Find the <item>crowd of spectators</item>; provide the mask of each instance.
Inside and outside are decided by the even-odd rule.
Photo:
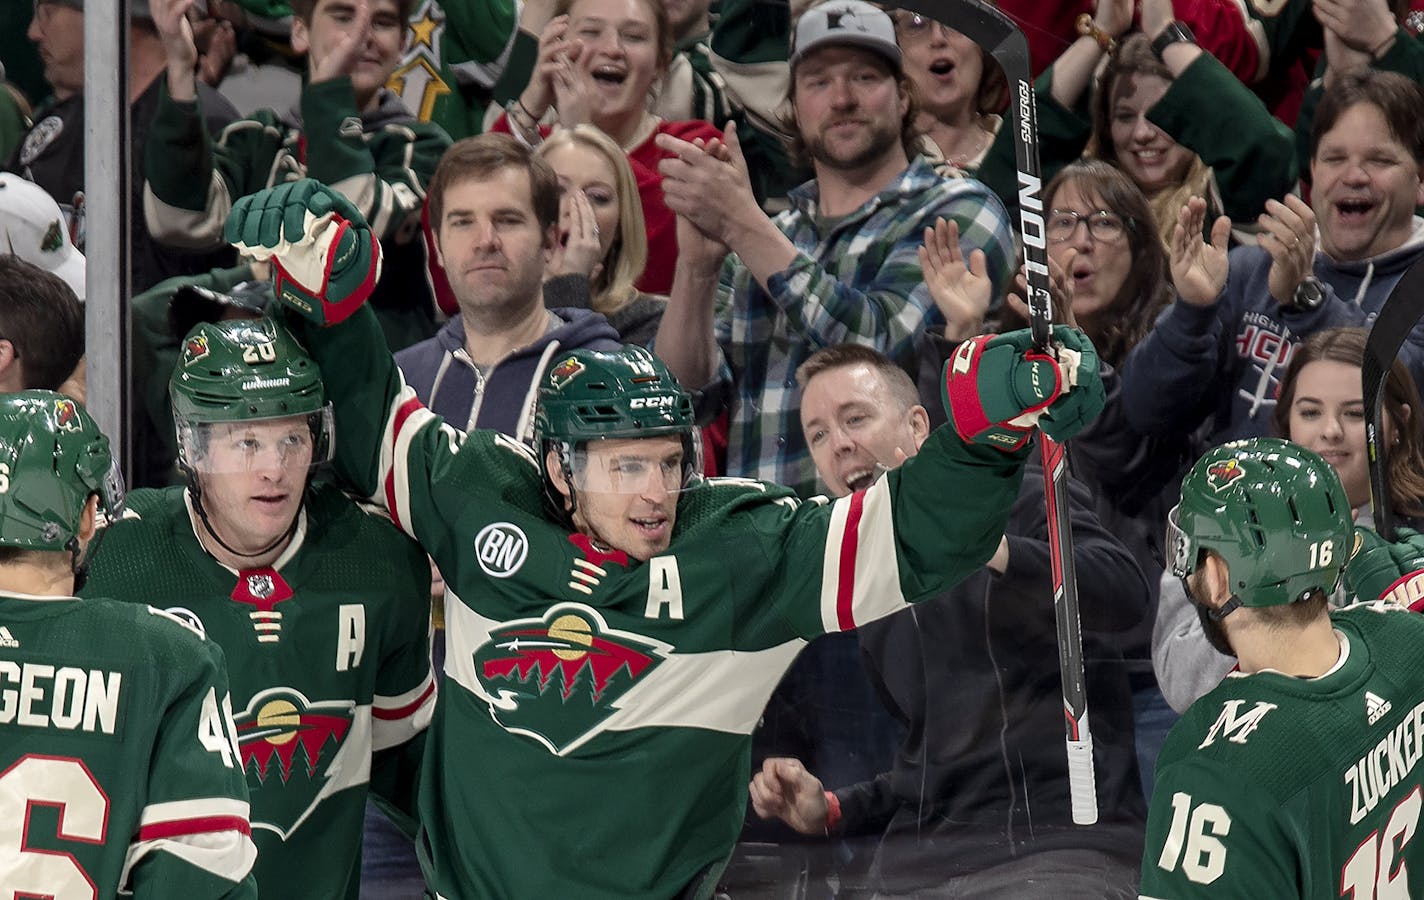
[[[964,339],[1025,324],[1010,83],[993,57],[943,20],[854,0],[213,0],[130,0],[127,94],[130,103],[134,486],[181,484],[167,395],[168,374],[194,319],[259,316],[271,291],[268,266],[232,256],[222,225],[240,197],[285,182],[314,177],[344,195],[381,238],[385,268],[370,300],[410,388],[449,424],[531,440],[538,382],[563,350],[648,346],[694,395],[709,473],[779,482],[806,498],[859,491],[912,455],[941,416],[939,371]],[[1051,294],[1056,315],[1086,332],[1100,352],[1109,399],[1104,416],[1074,442],[1072,496],[1103,821],[1089,829],[1069,825],[1042,489],[1036,470],[1026,479],[996,559],[948,595],[859,632],[812,642],[771,700],[759,733],[746,841],[726,873],[729,884],[758,885],[801,877],[895,896],[931,888],[1027,898],[1023,878],[1047,879],[1048,896],[1132,896],[1155,754],[1176,714],[1217,682],[1233,662],[1210,646],[1167,560],[1162,525],[1191,463],[1222,441],[1275,433],[1318,451],[1338,469],[1352,508],[1369,521],[1359,375],[1365,334],[1396,282],[1424,253],[1424,4],[1405,0],[1048,0],[1001,3],[1032,43]],[[37,0],[22,41],[0,48],[0,389],[44,387],[84,398],[84,0]],[[1394,442],[1394,507],[1414,525],[1424,516],[1424,323],[1409,335],[1386,390],[1386,439]],[[411,879],[414,865],[391,834],[368,849],[368,881]],[[61,277],[35,282],[31,264]]]

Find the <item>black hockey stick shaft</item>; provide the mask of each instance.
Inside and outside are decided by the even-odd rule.
[[[1375,530],[1385,540],[1394,541],[1395,523],[1390,496],[1388,469],[1388,451],[1381,434],[1385,382],[1403,343],[1424,314],[1424,261],[1416,261],[1395,284],[1379,312],[1368,335],[1362,367],[1362,396],[1366,419],[1366,437],[1371,497]]]
[[[964,34],[986,49],[1002,67],[1010,86],[1011,110],[1004,127],[1014,128],[1021,232],[1023,240],[1031,328],[1036,348],[1057,358],[1052,341],[1051,304],[1037,137],[1036,109],[1027,41],[1021,30],[1004,13],[980,0],[901,0],[899,6],[936,20]],[[1038,436],[1043,465],[1051,565],[1064,705],[1071,807],[1075,824],[1094,824],[1098,816],[1081,635],[1081,629],[1068,502],[1066,448],[1040,432]]]

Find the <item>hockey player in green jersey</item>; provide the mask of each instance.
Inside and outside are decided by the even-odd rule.
[[[1424,801],[1418,764],[1424,757],[1424,672],[1417,660],[1424,642],[1424,619],[1392,604],[1357,605],[1331,614],[1326,603],[1355,544],[1348,500],[1331,465],[1309,450],[1282,440],[1259,438],[1226,444],[1204,455],[1184,479],[1180,504],[1171,512],[1168,538],[1174,573],[1184,578],[1210,640],[1239,663],[1218,688],[1196,701],[1173,729],[1160,753],[1142,867],[1141,893],[1144,898],[1371,898],[1424,896],[1424,845],[1416,834]]]
[[[947,371],[946,398],[957,426],[932,433],[917,456],[870,488],[841,499],[800,502],[788,488],[744,479],[702,479],[697,472],[691,399],[659,360],[641,348],[557,353],[539,388],[535,451],[495,432],[460,432],[422,407],[385,351],[369,310],[350,304],[380,253],[356,210],[339,195],[312,181],[265,191],[237,202],[227,232],[240,251],[273,260],[282,273],[281,303],[300,314],[301,336],[323,369],[342,434],[335,451],[338,470],[430,551],[446,581],[446,684],[429,733],[419,789],[420,852],[430,886],[439,898],[576,897],[586,900],[709,896],[741,828],[750,762],[749,735],[772,688],[805,642],[931,598],[979,567],[995,550],[1017,490],[1034,419],[1061,440],[1076,432],[1103,404],[1096,354],[1080,332],[1061,331],[1072,389],[1049,357],[1029,353],[1026,332],[966,342]],[[469,277],[503,281],[500,229],[514,227],[507,210],[461,222],[476,249]]]
[[[88,413],[73,400],[46,390],[0,395],[0,848],[0,896],[61,899],[131,897],[136,900],[256,898],[247,793],[241,774],[222,652],[187,623],[151,606],[75,597],[100,516],[115,516],[123,507],[123,490],[106,439]]]
[[[407,744],[424,730],[433,712],[435,689],[429,651],[429,566],[422,551],[381,517],[367,513],[331,485],[310,483],[312,465],[326,460],[334,438],[320,370],[288,333],[270,319],[200,323],[186,337],[170,384],[185,486],[131,493],[128,517],[108,527],[84,592],[136,598],[197,621],[224,650],[231,666],[236,735],[252,801],[252,833],[259,852],[254,872],[263,900],[319,897],[355,900],[359,893],[363,818],[368,791],[395,792],[407,757],[413,770],[419,744]]]

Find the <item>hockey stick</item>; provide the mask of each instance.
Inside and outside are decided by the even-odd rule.
[[[1371,496],[1375,530],[1386,541],[1394,541],[1395,526],[1389,491],[1388,451],[1379,437],[1385,382],[1402,345],[1420,319],[1424,317],[1424,260],[1414,262],[1393,287],[1370,330],[1362,363],[1362,395],[1366,418],[1366,436]]]
[[[1014,22],[997,9],[979,0],[899,0],[898,6],[948,25],[976,42],[998,61],[1010,83],[1012,112],[1004,126],[1014,128],[1019,191],[1020,223],[1025,252],[1031,327],[1036,347],[1054,357],[1045,232],[1040,190],[1040,168],[1037,141],[1036,111],[1027,40]],[[1098,816],[1091,734],[1089,725],[1077,587],[1072,554],[1072,537],[1068,509],[1067,462],[1065,448],[1040,431],[1038,436],[1042,459],[1065,718],[1070,797],[1074,823],[1085,825],[1096,823]]]

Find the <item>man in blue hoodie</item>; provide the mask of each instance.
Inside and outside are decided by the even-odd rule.
[[[1172,271],[1178,297],[1124,363],[1122,396],[1128,421],[1139,433],[1187,433],[1207,423],[1207,444],[1268,434],[1279,380],[1297,343],[1313,332],[1336,326],[1369,326],[1401,275],[1424,253],[1424,221],[1413,212],[1424,200],[1424,86],[1395,73],[1367,71],[1343,76],[1322,96],[1313,125],[1311,166],[1312,206],[1292,196],[1268,203],[1258,244],[1226,250],[1230,221],[1223,216],[1212,226],[1210,242],[1202,242],[1204,202],[1194,197],[1184,209],[1172,248]],[[1415,328],[1401,351],[1417,381],[1424,385],[1424,328]]]
[[[461,311],[434,336],[395,355],[407,382],[426,406],[460,429],[491,428],[525,441],[532,440],[534,408],[539,380],[557,353],[578,348],[606,350],[619,348],[618,334],[602,315],[585,309],[545,309],[541,284],[546,263],[558,245],[559,185],[553,169],[508,135],[488,134],[457,141],[444,155],[427,189],[430,220],[437,252]]]

